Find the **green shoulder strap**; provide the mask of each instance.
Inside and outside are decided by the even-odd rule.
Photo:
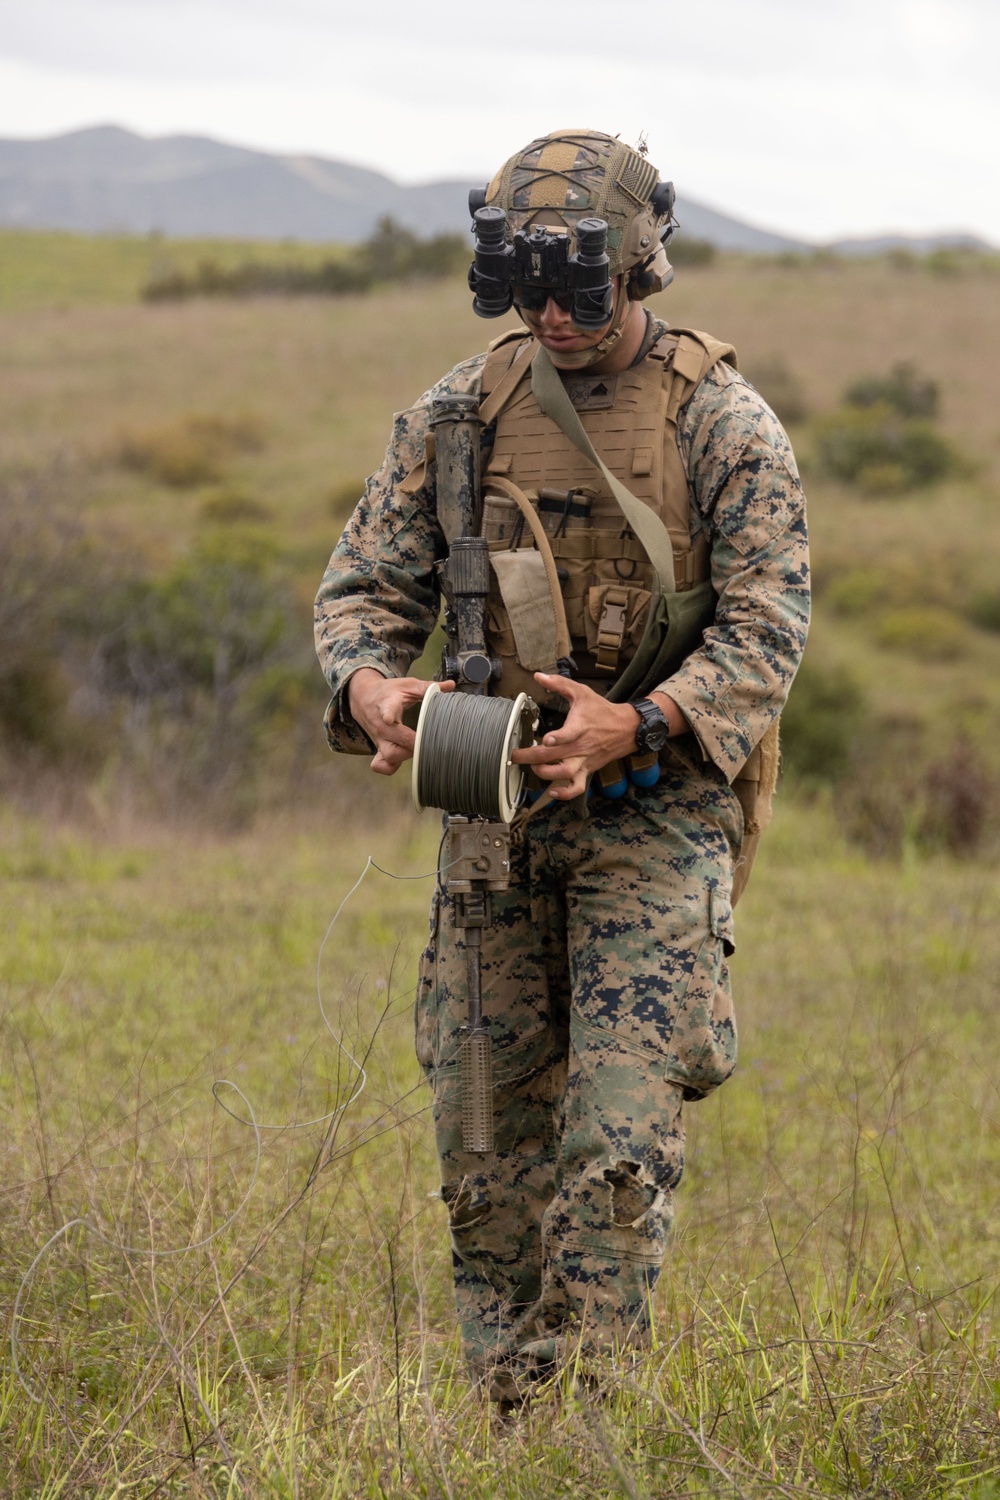
[[[538,346],[532,365],[532,391],[539,405],[576,447],[603,475],[635,535],[644,548],[657,575],[661,592],[668,594],[676,591],[673,550],[669,533],[657,514],[629,491],[606,466],[594,448],[544,346]]]

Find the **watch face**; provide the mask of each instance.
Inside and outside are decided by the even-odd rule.
[[[632,705],[640,715],[640,722],[636,732],[636,743],[639,750],[645,752],[658,752],[669,739],[669,727],[664,716],[658,707],[649,700],[639,700]]]
[[[667,741],[669,737],[668,726],[664,723],[656,723],[649,725],[644,725],[641,730],[642,748],[651,752],[659,751]]]

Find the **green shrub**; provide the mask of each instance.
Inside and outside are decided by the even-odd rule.
[[[123,466],[147,474],[162,483],[177,488],[192,487],[220,478],[225,460],[235,453],[260,449],[263,441],[263,427],[259,419],[250,414],[229,418],[193,413],[158,426],[125,433],[119,441],[117,458]]]
[[[876,606],[884,602],[886,593],[886,575],[884,571],[870,567],[858,566],[836,576],[828,583],[823,593],[824,600],[836,614],[846,617],[856,617],[866,614]]]
[[[206,540],[164,579],[128,582],[119,600],[120,623],[103,649],[103,667],[115,689],[138,699],[169,698],[181,712],[194,692],[203,689],[223,700],[230,698],[246,673],[270,663],[290,629],[292,607],[278,576],[275,555],[257,539],[225,539],[225,547]]]
[[[471,257],[471,243],[459,234],[441,234],[424,240],[389,217],[384,217],[367,240],[313,265],[295,261],[246,261],[228,268],[211,259],[202,260],[192,273],[168,270],[148,281],[140,296],[148,302],[168,302],[199,296],[245,297],[264,295],[343,295],[364,293],[377,284],[415,278],[437,278],[456,274],[467,266]]]
[[[667,248],[668,258],[673,265],[692,267],[712,265],[717,255],[716,247],[709,241],[680,235],[671,239]]]
[[[921,721],[905,716],[894,719],[871,719],[852,745],[849,763],[834,788],[834,806],[842,832],[847,839],[877,858],[898,858],[907,844],[912,844],[922,811],[922,768],[926,762],[926,728]]]
[[[955,854],[971,854],[981,846],[988,830],[995,820],[997,808],[995,781],[978,750],[966,736],[960,735],[954,740],[947,753],[929,766],[924,778],[924,804],[919,830],[921,842],[931,848],[944,848]]]
[[[81,475],[55,469],[18,475],[0,474],[0,747],[16,759],[26,752],[34,759],[91,764],[100,749],[96,729],[71,700],[79,688],[86,697],[87,675],[100,628],[100,614],[108,595],[109,572],[120,565],[109,540],[97,548],[70,508],[80,509]]]
[[[270,509],[239,488],[221,487],[205,497],[200,508],[200,516],[206,522],[225,525],[252,522],[264,522],[273,518]]]
[[[949,441],[926,419],[903,417],[889,402],[880,401],[869,407],[850,406],[823,417],[815,428],[815,455],[820,468],[832,477],[855,485],[870,496],[892,496],[935,483],[951,475],[963,472],[965,465]]]
[[[935,249],[926,255],[924,263],[927,270],[936,276],[958,276],[970,268],[971,258],[958,247],[944,247]]]
[[[782,357],[774,356],[754,365],[744,372],[751,383],[760,393],[782,423],[792,424],[804,421],[809,413],[802,382],[790,369]]]
[[[954,660],[965,654],[969,644],[967,629],[961,617],[953,611],[938,605],[912,605],[886,611],[877,622],[874,635],[881,645],[927,661],[941,662]]]
[[[864,695],[857,681],[845,667],[818,665],[807,655],[796,677],[782,716],[781,727],[783,768],[793,776],[807,781],[834,782],[844,773],[848,765],[852,746],[866,719],[867,709]]]
[[[0,742],[16,749],[40,748],[59,755],[66,746],[66,686],[57,661],[52,657],[39,653],[6,665],[0,672]]]
[[[192,273],[169,271],[150,280],[142,290],[142,300],[154,303],[181,300],[199,296],[246,297],[258,295],[301,295],[308,294],[345,295],[368,290],[372,283],[370,270],[351,256],[338,259],[332,257],[314,266],[293,262],[279,262],[247,260],[234,267],[224,267],[212,259],[203,259]]]
[[[467,269],[472,257],[471,239],[455,234],[442,234],[423,240],[387,215],[379,220],[374,233],[354,252],[375,283],[389,282],[419,277],[435,278],[451,275]]]
[[[942,756],[928,759],[928,735],[924,725],[905,719],[874,724],[856,745],[850,767],[835,789],[834,802],[844,835],[874,856],[898,858],[907,847],[926,852],[944,851],[966,856],[979,850],[998,821],[995,783],[977,747],[962,733],[955,737]]]
[[[919,375],[910,362],[898,362],[887,376],[868,376],[860,379],[847,388],[844,394],[844,403],[849,406],[865,409],[886,404],[900,416],[906,418],[933,418],[938,415],[939,391],[936,383]]]
[[[1000,590],[985,590],[974,594],[969,602],[968,615],[973,624],[982,629],[994,632],[1000,632]]]
[[[307,618],[298,602],[279,550],[257,531],[210,532],[165,577],[125,580],[106,609],[111,622],[94,656],[94,694],[107,718],[118,718],[127,754],[166,799],[221,793],[248,807],[262,767],[261,740],[272,727],[272,715],[284,724],[305,700],[301,677],[308,663],[315,691],[309,708],[318,716],[322,682],[312,665]]]

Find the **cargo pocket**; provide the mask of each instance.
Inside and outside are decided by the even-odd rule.
[[[709,893],[709,932],[696,953],[689,982],[678,999],[667,1064],[667,1076],[680,1085],[686,1101],[703,1097],[729,1078],[735,1066],[737,1053],[737,1037],[727,959],[735,951],[732,908],[728,895],[713,886]]]

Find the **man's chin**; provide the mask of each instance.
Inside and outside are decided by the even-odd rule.
[[[591,353],[591,346],[586,341],[575,339],[559,341],[544,340],[540,341],[546,349],[553,364],[557,366],[577,364]]]
[[[585,345],[575,350],[564,350],[560,352],[549,349],[548,351],[551,362],[555,368],[568,371],[583,369],[600,358],[593,346]]]

